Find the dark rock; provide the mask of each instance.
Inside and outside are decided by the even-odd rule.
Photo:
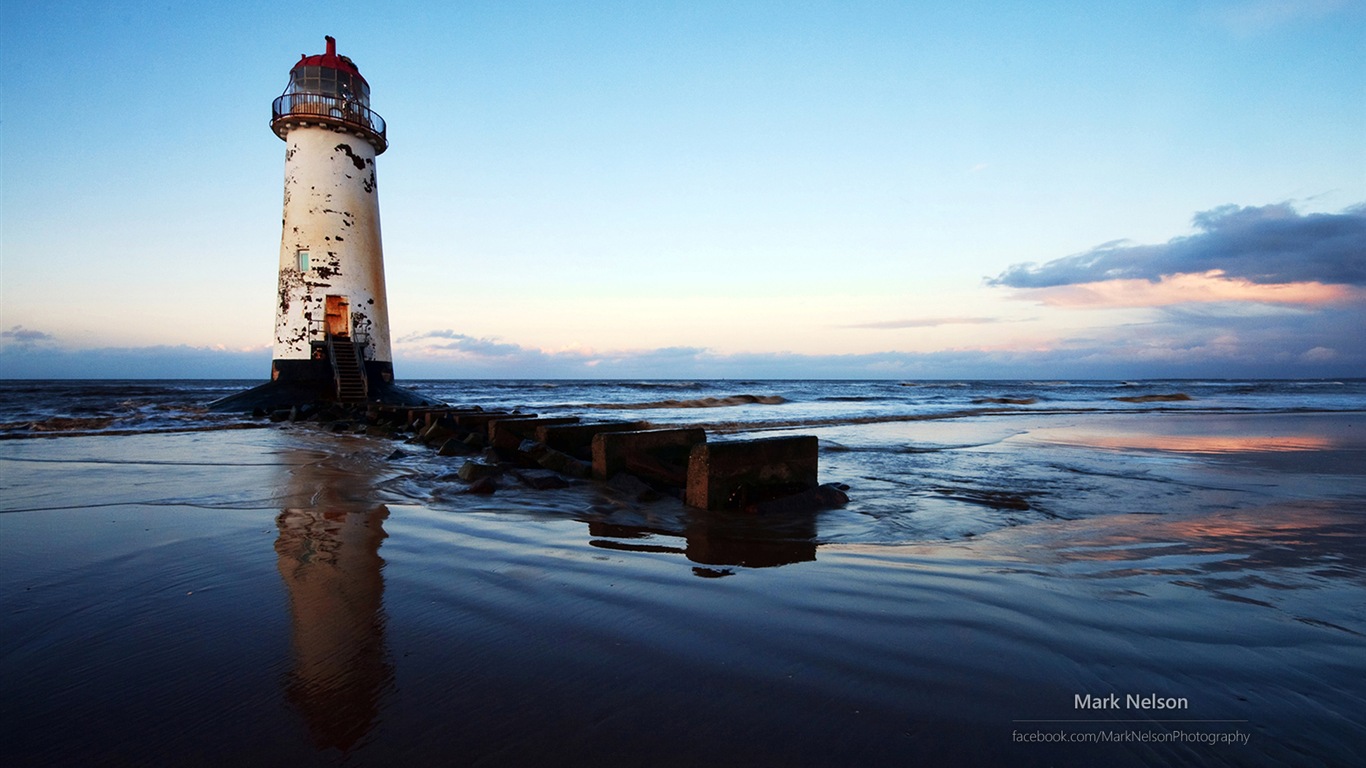
[[[475,449],[482,449],[486,447],[488,443],[487,439],[484,434],[477,432],[472,432],[462,441],[468,446]]]
[[[661,499],[661,494],[644,481],[627,472],[617,472],[606,484],[607,488],[616,493],[625,497],[631,498],[639,502],[647,502]]]
[[[813,513],[819,511],[841,507],[848,503],[847,486],[831,483],[812,488],[786,497],[751,504],[744,508],[746,512],[763,515],[796,515]]]
[[[386,461],[393,461],[401,459],[407,457],[407,454],[401,450],[396,449],[390,454],[386,457]]]
[[[460,439],[456,438],[452,438],[447,440],[443,443],[438,451],[438,455],[445,456],[467,455],[473,453],[473,449]]]
[[[345,432],[353,429],[355,425],[351,422],[342,420],[343,421],[333,421],[328,427],[330,431],[338,433]]]
[[[540,466],[562,474],[577,478],[589,478],[592,473],[592,464],[580,460],[559,451],[542,446],[542,451],[536,460]]]
[[[521,483],[537,490],[545,490],[563,488],[569,486],[569,482],[559,474],[549,470],[528,470],[515,470],[513,474]]]
[[[548,449],[545,445],[534,440],[527,439],[522,441],[519,445],[517,451],[533,459],[538,459]]]
[[[272,411],[269,415],[269,420],[272,422],[283,422],[290,419],[291,415],[291,411],[286,409]]]
[[[464,463],[458,471],[458,475],[460,479],[466,482],[472,482],[484,478],[490,478],[502,473],[503,469],[496,465],[492,465],[470,460]]]
[[[493,477],[481,477],[471,483],[465,491],[466,493],[484,495],[492,494],[498,490],[498,486]]]

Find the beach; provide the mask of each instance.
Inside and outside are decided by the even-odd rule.
[[[1287,383],[1001,384],[686,382],[670,387],[431,384],[426,391],[444,400],[675,424],[706,423],[720,439],[811,433],[820,439],[820,481],[849,485],[848,506],[775,518],[692,510],[670,496],[646,500],[591,481],[545,491],[506,481],[492,495],[471,495],[451,476],[461,460],[386,437],[331,433],[313,424],[249,422],[166,405],[231,388],[149,393],[100,408],[100,394],[83,393],[90,412],[55,407],[5,417],[6,424],[86,417],[57,436],[14,427],[0,446],[0,681],[0,761],[7,765],[908,765],[1350,765],[1366,751],[1366,398],[1361,381],[1298,388]]]

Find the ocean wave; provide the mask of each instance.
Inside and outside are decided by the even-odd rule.
[[[705,384],[695,381],[636,381],[634,382],[603,382],[614,386],[618,386],[631,389],[642,389],[646,390],[659,389],[677,389],[688,390],[705,388]]]
[[[1038,397],[992,397],[978,398],[971,401],[974,404],[996,404],[1019,405],[1031,405],[1038,402]]]
[[[164,426],[133,428],[105,428],[53,430],[40,430],[21,432],[8,432],[0,431],[0,440],[6,440],[69,437],[115,436],[242,430],[259,429],[271,427],[267,422],[236,422],[182,426]],[[12,425],[0,425],[1,430]]]
[[[693,423],[688,425],[720,433],[775,431],[792,429],[848,426],[872,424],[962,419],[986,416],[1032,417],[1054,415],[1162,413],[1203,413],[1210,414],[1255,413],[1262,414],[1285,413],[1322,413],[1361,412],[1355,409],[1301,408],[1173,408],[1155,405],[1148,408],[1121,409],[1113,407],[1046,407],[1026,410],[1008,407],[989,407],[958,409],[926,413],[905,413],[839,417],[817,417],[776,420]]]
[[[983,442],[956,444],[890,444],[849,446],[833,441],[821,440],[820,445],[820,450],[825,453],[927,454],[984,447],[999,443],[1000,439]]]
[[[101,416],[97,417],[52,417],[29,421],[0,423],[0,432],[26,431],[36,433],[42,433],[101,430],[111,425],[116,420],[111,416]]]
[[[1168,402],[1181,402],[1194,400],[1189,394],[1177,392],[1179,393],[1157,394],[1137,396],[1126,396],[1111,398],[1117,401],[1133,403]]]
[[[788,402],[785,398],[775,395],[759,395],[742,394],[722,397],[709,397],[686,400],[668,400],[637,403],[611,403],[581,404],[572,407],[623,410],[693,408],[706,408],[727,407],[741,405],[775,405]]]
[[[983,408],[934,413],[894,414],[840,417],[821,417],[745,422],[713,422],[688,425],[720,433],[729,433],[745,431],[759,431],[870,424],[922,421],[959,418],[1010,412],[1006,409],[987,409]]]
[[[885,401],[893,399],[888,397],[880,396],[824,396],[815,399],[819,402],[868,402]]]

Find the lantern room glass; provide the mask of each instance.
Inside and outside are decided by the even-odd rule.
[[[365,81],[349,72],[328,67],[310,66],[300,66],[293,69],[290,74],[290,81],[284,94],[315,94],[339,98],[358,103],[363,106],[369,107],[369,89]]]

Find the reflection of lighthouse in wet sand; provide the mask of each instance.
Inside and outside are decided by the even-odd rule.
[[[381,545],[388,508],[368,502],[366,483],[372,479],[362,468],[311,461],[296,462],[289,481],[290,500],[311,502],[310,506],[286,507],[277,518],[278,536],[275,543],[278,569],[288,594],[293,642],[293,667],[284,687],[287,699],[304,718],[317,748],[347,751],[357,746],[374,727],[384,693],[392,684],[393,670],[385,650]]]
[[[323,400],[420,404],[424,399],[394,385],[382,248],[375,160],[388,147],[384,120],[370,108],[369,85],[350,58],[336,54],[336,41],[329,35],[325,54],[302,57],[291,70],[287,90],[274,101],[271,127],[286,142],[284,198],[271,382],[217,403],[222,408],[281,407]]]

